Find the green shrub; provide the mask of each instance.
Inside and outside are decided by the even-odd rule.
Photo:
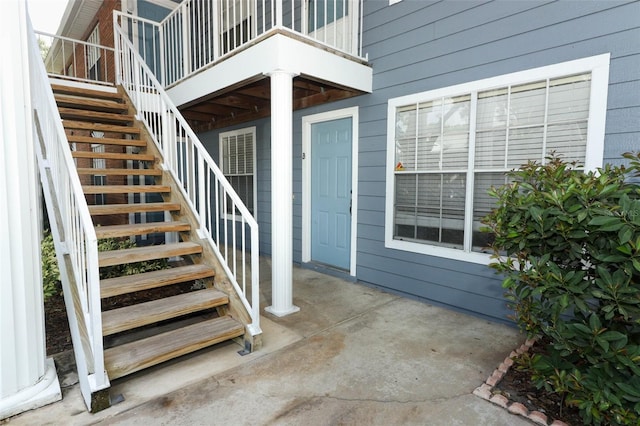
[[[166,259],[160,259],[156,260],[130,263],[100,268],[100,278],[103,279],[116,277],[126,275],[130,275],[168,268],[168,263]],[[98,252],[125,249],[136,247],[136,244],[128,238],[108,238],[98,240]]]
[[[47,232],[41,243],[44,300],[61,293],[60,277],[53,239],[51,233]],[[129,275],[168,268],[168,263],[166,259],[159,259],[157,260],[131,263],[100,268],[100,279],[112,278],[118,276]],[[98,240],[98,252],[105,251],[132,248],[137,245],[128,238],[108,238]]]
[[[61,289],[58,265],[54,245],[53,238],[50,232],[47,232],[41,242],[42,275],[43,281],[43,293],[45,301],[51,297],[55,296],[61,293]]]
[[[629,178],[640,175],[640,154],[624,154],[631,164],[627,168],[608,166],[596,172],[582,172],[556,157],[550,157],[545,166],[532,162],[509,174],[514,183],[490,190],[490,194],[498,200],[498,207],[484,219],[485,229],[495,234],[493,268],[505,276],[503,284],[519,325],[530,337],[541,336],[541,342],[548,342],[544,353],[529,357],[528,367],[537,386],[561,394],[566,404],[578,407],[585,424],[637,425],[640,420],[640,185],[630,182]]]

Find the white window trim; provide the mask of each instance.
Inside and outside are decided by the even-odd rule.
[[[395,173],[395,116],[397,107],[443,97],[450,97],[512,85],[516,85],[547,78],[551,79],[568,75],[590,72],[592,82],[590,96],[590,105],[588,121],[585,169],[594,170],[602,166],[603,161],[604,141],[608,90],[610,53],[599,55],[475,81],[390,99],[388,103],[387,126],[386,191],[385,210],[385,247],[400,250],[480,264],[489,264],[491,260],[490,254],[473,252],[416,242],[393,239],[394,219]],[[465,218],[471,217],[472,206],[467,198],[465,205]]]
[[[317,123],[344,118],[352,118],[352,198],[351,233],[350,276],[356,276],[357,257],[357,234],[358,212],[358,142],[359,112],[358,106],[341,109],[302,117],[302,238],[302,262],[306,263],[311,261],[311,167],[310,163],[311,157],[311,125]]]
[[[256,136],[256,126],[252,126],[225,132],[219,133],[219,158],[220,170],[224,173],[223,160],[224,156],[223,151],[223,143],[222,141],[224,137],[248,133],[252,133],[253,143],[253,210],[253,216],[256,221],[258,217],[257,194],[257,160],[256,156],[257,152],[256,145],[257,145]],[[223,212],[222,216],[226,219],[232,219],[232,215]],[[236,215],[235,220],[240,221],[242,220],[241,216]]]
[[[389,0],[389,4],[390,6],[397,3],[401,2],[403,0]]]

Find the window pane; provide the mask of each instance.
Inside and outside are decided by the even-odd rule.
[[[442,142],[443,149],[442,161],[442,168],[455,169],[462,169],[467,167],[468,163],[469,123],[470,96],[462,96],[455,98],[448,98],[444,100],[443,111],[443,131]]]
[[[402,109],[398,109],[396,116],[396,157],[395,164],[398,170],[400,165],[405,170],[415,170],[416,120],[416,111],[415,107],[407,107]]]
[[[476,146],[475,165],[477,169],[498,168],[505,168],[506,129],[492,131],[478,132],[476,136]]]
[[[550,84],[549,103],[548,120],[550,123],[562,121],[568,121],[587,120],[588,116],[590,93],[590,75],[584,75],[552,80]]]
[[[421,174],[416,176],[396,175],[396,195],[394,237],[422,240],[435,244],[458,248],[462,248],[463,243],[464,215],[464,204],[466,187],[464,174],[450,173],[446,174]]]
[[[542,153],[544,129],[541,125],[540,127],[535,127],[519,129],[514,129],[510,130],[507,155],[508,159],[507,164],[509,168],[517,168],[531,160],[540,162],[544,160]]]
[[[579,161],[583,166],[586,154],[587,122],[580,122],[561,124],[549,125],[547,132],[547,153],[553,151],[566,161]]]
[[[438,169],[440,164],[440,155],[442,107],[440,100],[436,101],[430,102],[420,104],[418,108],[418,137],[417,170],[431,170]]]
[[[246,176],[232,176],[228,178],[232,186],[242,201],[251,213],[253,214],[254,210],[253,201],[253,177],[245,175]],[[228,213],[231,213],[231,206],[229,202],[228,209]]]
[[[446,98],[440,101],[436,101],[420,104],[418,116],[418,159],[417,170],[423,170],[459,169],[468,167],[469,116],[470,96],[462,96],[454,98]]]
[[[227,132],[220,135],[221,151],[221,157],[220,162],[223,173],[247,208],[253,215],[255,202],[253,186],[254,188],[254,130],[251,128]],[[231,206],[229,206],[227,213],[231,213]]]
[[[513,87],[511,93],[509,123],[509,127],[531,125],[539,125],[544,124],[546,89],[546,81]]]
[[[499,128],[506,128],[507,116],[507,90],[505,89],[491,91],[478,93],[476,129],[479,130],[487,130]]]
[[[481,252],[488,252],[487,247],[493,240],[493,234],[479,232],[482,225],[481,219],[490,213],[491,210],[496,207],[496,199],[489,196],[487,192],[491,186],[498,187],[508,182],[507,176],[503,173],[476,173],[474,180],[474,195],[473,220],[472,251]]]
[[[395,202],[394,229],[394,237],[399,238],[415,239],[416,223],[415,207],[416,203],[416,175],[396,175],[396,187],[395,192],[396,198]]]
[[[412,175],[396,175],[396,200],[395,204],[402,206],[415,206],[416,202],[416,175],[410,174]]]

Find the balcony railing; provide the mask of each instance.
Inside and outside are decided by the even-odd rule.
[[[49,46],[48,51],[44,58],[46,72],[51,77],[61,78],[94,84],[98,83],[111,83],[115,82],[114,57],[114,49],[112,48],[88,42],[71,39],[63,36],[55,35],[35,30],[36,37],[42,53],[43,46]]]
[[[298,37],[308,39],[355,57],[362,57],[361,37],[362,33],[362,0],[185,0],[160,23],[127,15],[121,15],[121,25],[159,81],[167,88],[245,46],[272,30],[290,31]]]

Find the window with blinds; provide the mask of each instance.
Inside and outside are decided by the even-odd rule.
[[[220,134],[220,159],[222,171],[251,213],[255,215],[255,200],[256,196],[255,187],[255,127],[226,132]],[[233,213],[229,211],[226,213]]]
[[[582,71],[563,75],[556,70],[552,76],[525,80],[520,73],[454,87],[436,90],[389,101],[389,127],[387,217],[386,246],[411,250],[419,245],[435,247],[432,251],[416,250],[440,255],[454,251],[464,253],[487,253],[492,235],[480,232],[481,220],[496,204],[487,193],[489,188],[507,183],[506,173],[529,161],[545,162],[548,155],[554,152],[568,162],[576,161],[584,166],[590,146],[590,139],[603,136],[606,105],[593,106],[593,90],[603,90],[606,98],[607,79],[597,72],[597,88],[594,88],[594,73],[590,67]],[[590,117],[603,121],[595,127],[602,129],[602,135],[589,135]],[[602,141],[593,141],[594,149],[602,150]],[[526,76],[537,76],[529,71]]]
[[[87,43],[93,44],[88,47],[85,53],[86,57],[86,62],[85,67],[88,78],[94,80],[100,80],[100,70],[99,61],[101,57],[101,52],[98,46],[100,43],[100,38],[99,27],[97,24],[90,34],[87,40]]]

